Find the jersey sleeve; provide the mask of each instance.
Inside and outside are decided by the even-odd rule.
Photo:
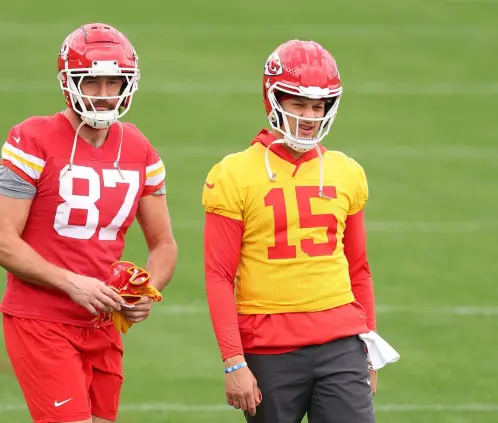
[[[142,196],[155,195],[161,195],[166,193],[166,187],[165,182],[166,176],[166,172],[164,164],[156,150],[148,143],[148,148],[146,160],[146,166],[145,187]]]
[[[352,215],[357,213],[364,208],[366,203],[368,199],[369,193],[368,185],[366,175],[363,168],[353,159],[349,158],[351,165],[352,172],[353,186],[352,191],[353,193],[350,204],[350,208],[347,215]]]
[[[9,132],[7,139],[2,148],[2,160],[1,164],[10,169],[25,181],[34,187],[36,187],[44,168],[45,164],[44,156],[38,144],[23,126],[22,123],[13,127]]]
[[[366,232],[364,220],[364,214],[363,210],[355,214],[348,216],[343,240],[345,255],[348,261],[351,286],[355,298],[363,307],[365,311],[367,319],[367,325],[369,329],[375,331],[376,327],[375,297],[372,277],[367,257],[366,236]]]
[[[234,296],[234,281],[240,257],[240,247],[242,239],[244,226],[243,222],[227,218],[223,216],[206,212],[204,234],[204,255],[206,290],[208,305],[214,331],[216,336],[223,360],[243,353],[243,350],[239,327],[237,308]]]
[[[33,185],[22,178],[16,173],[9,168],[3,165],[0,165],[0,195],[12,198],[23,199],[32,199],[36,194],[36,189]]]
[[[212,168],[208,175],[203,188],[202,203],[206,212],[216,214],[240,221],[244,220],[243,206],[243,201],[241,193],[233,177],[228,164],[222,161]]]

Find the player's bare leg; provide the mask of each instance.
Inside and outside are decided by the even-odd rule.
[[[114,421],[113,420],[109,420],[94,416],[93,415],[93,420],[89,420],[89,423],[114,423]]]

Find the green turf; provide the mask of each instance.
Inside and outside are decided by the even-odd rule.
[[[401,361],[381,371],[376,404],[380,423],[498,423],[496,288],[498,273],[495,244],[498,231],[496,183],[498,153],[496,124],[498,27],[498,2],[478,0],[385,1],[349,0],[310,3],[294,0],[283,2],[190,1],[176,2],[152,1],[89,4],[22,0],[1,5],[0,40],[2,47],[0,132],[7,134],[9,127],[31,115],[53,114],[65,107],[56,79],[56,57],[63,38],[76,26],[89,21],[103,21],[117,26],[131,38],[139,54],[143,80],[127,119],[138,125],[160,151],[168,170],[168,199],[180,251],[176,277],[165,292],[165,300],[147,322],[135,326],[125,337],[125,381],[120,422],[243,422],[241,413],[216,407],[225,403],[222,367],[206,309],[203,286],[201,189],[208,169],[226,154],[244,148],[266,121],[260,91],[264,61],[276,45],[291,38],[314,39],[329,48],[337,58],[345,88],[337,119],[325,145],[352,155],[364,166],[369,180],[371,197],[367,207],[369,253],[379,307],[378,324],[380,333],[400,351]],[[0,422],[30,422],[19,387],[13,376],[0,372]],[[146,257],[145,246],[137,226],[129,230],[124,258],[143,263]],[[458,315],[449,307],[472,306],[468,314]],[[167,312],[180,305],[193,306],[191,311]],[[0,357],[7,357],[2,346]]]

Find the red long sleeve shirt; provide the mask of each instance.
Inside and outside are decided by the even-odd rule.
[[[343,241],[345,254],[348,261],[352,290],[356,301],[339,307],[317,312],[247,315],[238,315],[234,295],[234,281],[240,257],[240,247],[244,230],[243,222],[211,213],[206,213],[204,244],[205,261],[206,290],[210,313],[215,333],[223,360],[243,353],[262,354],[277,354],[287,352],[306,346],[324,343],[336,339],[376,330],[375,305],[372,278],[367,259],[366,248],[366,233],[364,225],[364,215],[362,211],[348,217]]]

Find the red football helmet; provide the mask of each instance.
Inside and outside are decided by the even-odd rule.
[[[311,150],[327,135],[336,116],[342,92],[342,87],[339,74],[335,60],[329,52],[318,43],[310,41],[291,40],[281,45],[270,55],[265,64],[263,83],[263,95],[266,112],[270,125],[284,135],[284,142],[296,151],[303,152]],[[304,118],[285,112],[282,108],[278,99],[282,93],[316,99],[322,99],[326,101],[324,118],[306,118],[307,121],[317,121],[321,123],[316,138],[301,138],[292,133],[287,117],[290,116],[297,119],[299,126],[299,120]]]
[[[131,105],[133,94],[137,91],[140,74],[138,67],[138,57],[135,50],[130,42],[121,32],[109,25],[98,23],[82,25],[70,34],[63,42],[58,59],[58,78],[68,106],[80,115],[83,121],[94,128],[104,128],[109,126],[127,113]],[[85,76],[122,76],[126,80],[118,97],[93,97],[85,96],[81,91],[81,82]],[[118,99],[115,109],[108,111],[97,111],[93,105],[92,99]],[[83,98],[90,99],[90,111],[85,105]]]

